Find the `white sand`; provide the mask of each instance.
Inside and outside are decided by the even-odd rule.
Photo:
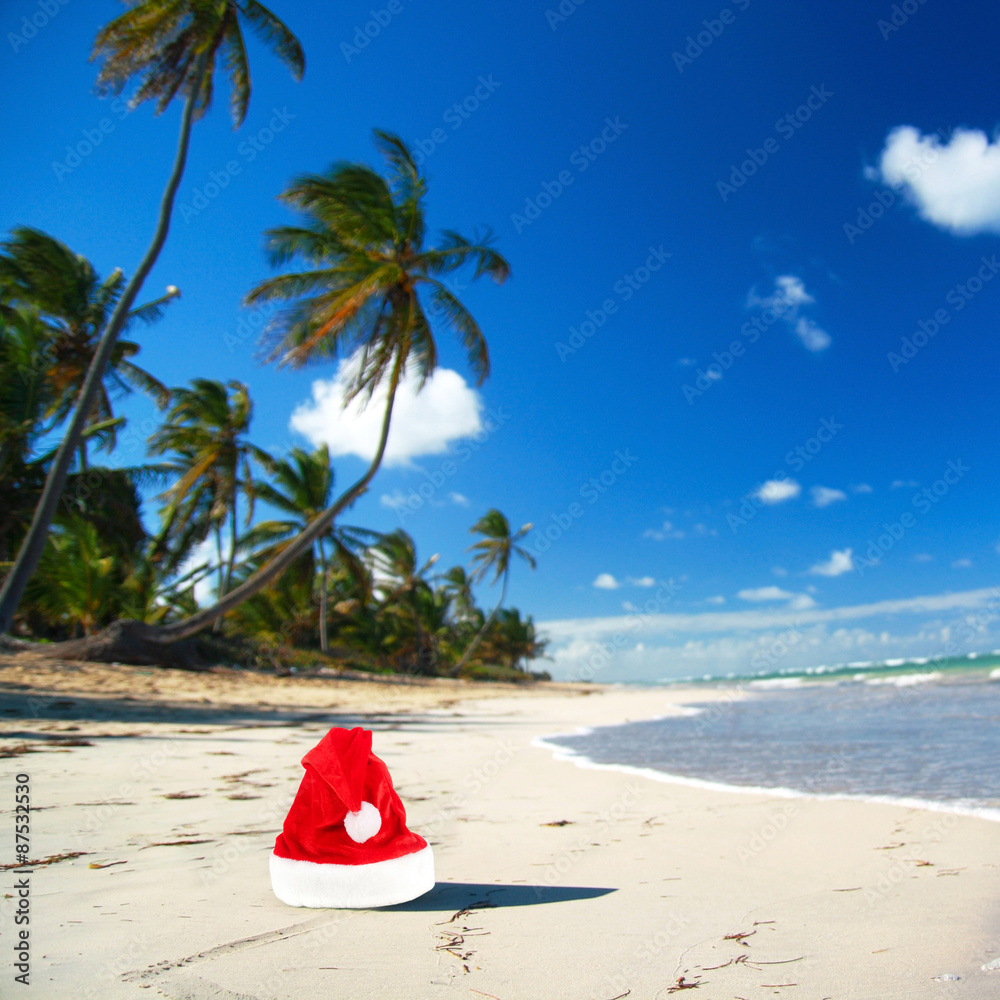
[[[409,688],[322,683],[246,688],[230,702],[299,704],[296,723],[263,706],[243,710],[244,718],[218,718],[218,689],[194,707],[164,704],[201,683],[190,675],[123,672],[122,684],[169,714],[159,716],[142,702],[118,703],[113,682],[101,681],[107,703],[63,693],[77,704],[39,710],[48,721],[5,715],[6,746],[47,736],[85,737],[94,745],[24,754],[5,761],[0,823],[10,829],[14,773],[31,774],[33,859],[82,850],[86,855],[35,869],[32,879],[32,990],[15,990],[7,957],[0,968],[0,996],[35,996],[48,1000],[161,995],[176,999],[273,1000],[344,997],[401,1000],[490,996],[505,1000],[599,1000],[665,997],[681,976],[702,1000],[782,996],[818,1000],[1000,997],[1000,973],[980,968],[1000,955],[1000,823],[891,805],[769,797],[664,783],[615,771],[578,768],[531,744],[540,735],[668,713],[687,692],[609,690],[584,696],[547,689],[455,703],[484,689],[446,682]],[[439,887],[424,899],[382,912],[307,910],[286,907],[271,895],[266,861],[302,772],[299,760],[329,726],[363,724],[375,731],[375,750],[389,765],[413,827],[434,843]],[[9,687],[14,672],[0,670],[2,704],[22,707],[38,685],[57,694],[86,686],[80,676],[46,674],[18,691]],[[13,927],[7,898],[0,926],[5,949]],[[394,714],[362,718],[362,706]],[[339,701],[353,716],[323,706]]]

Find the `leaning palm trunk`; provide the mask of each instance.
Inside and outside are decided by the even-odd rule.
[[[455,676],[459,675],[462,669],[478,646],[496,617],[505,600],[508,582],[509,567],[504,573],[500,599],[460,659],[453,672]]]
[[[195,76],[199,83],[193,87],[185,103],[177,152],[173,169],[163,196],[154,237],[137,270],[123,292],[109,320],[90,365],[69,426],[57,452],[26,536],[0,594],[0,634],[8,631],[29,580],[35,571],[47,543],[49,529],[62,493],[70,466],[81,445],[83,435],[101,389],[105,372],[118,338],[134,302],[146,278],[156,262],[168,236],[174,202],[186,165],[193,119],[207,64],[207,52],[200,57]]]
[[[320,644],[321,652],[329,653],[328,628],[327,618],[328,612],[328,594],[327,565],[325,549],[322,538],[318,542],[320,569],[320,620],[319,624]]]
[[[272,559],[241,584],[221,597],[214,605],[178,622],[162,627],[131,620],[117,621],[89,639],[49,644],[41,652],[48,658],[96,660],[101,662],[120,661],[195,666],[196,655],[190,647],[170,648],[172,644],[191,637],[263,589],[313,546],[329,529],[338,515],[364,493],[379,468],[386,448],[394,401],[407,351],[401,347],[394,363],[388,388],[385,411],[377,450],[366,472],[328,508],[319,514]]]

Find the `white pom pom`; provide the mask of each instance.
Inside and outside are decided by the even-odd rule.
[[[357,843],[363,843],[378,833],[381,827],[381,817],[377,808],[371,802],[363,801],[359,810],[355,812],[348,812],[344,821],[345,828],[349,836]]]

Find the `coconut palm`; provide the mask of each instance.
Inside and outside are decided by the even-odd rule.
[[[354,375],[347,393],[348,399],[385,389],[380,438],[365,474],[272,559],[210,607],[179,622],[155,629],[120,623],[97,643],[72,648],[73,656],[85,652],[125,659],[134,645],[165,648],[171,643],[193,635],[267,585],[315,544],[345,508],[366,491],[384,457],[396,391],[406,371],[423,383],[436,367],[435,326],[444,326],[459,334],[479,383],[489,373],[487,342],[475,320],[442,279],[471,264],[475,279],[487,275],[502,283],[510,273],[506,260],[491,247],[488,233],[471,241],[447,230],[435,248],[426,245],[424,210],[425,182],[408,148],[398,137],[376,131],[376,144],[387,161],[387,177],[364,165],[339,164],[324,175],[302,177],[281,197],[303,215],[303,224],[270,231],[269,243],[275,265],[301,260],[309,269],[272,278],[251,292],[248,302],[284,301],[292,304],[276,316],[272,336],[273,357],[292,366],[339,355],[353,358]]]
[[[397,630],[394,639],[405,642],[407,629],[406,624],[412,626],[414,648],[413,665],[418,673],[434,673],[434,663],[436,652],[432,643],[426,641],[421,611],[425,598],[433,598],[433,591],[426,578],[427,573],[439,558],[438,554],[432,555],[422,566],[418,565],[414,540],[402,528],[382,536],[369,550],[374,578],[381,581],[377,588],[381,593],[381,610],[393,617],[401,618],[404,627]]]
[[[499,662],[514,670],[525,670],[529,660],[542,656],[549,641],[537,636],[535,626],[531,615],[522,620],[518,608],[500,610],[484,641],[484,645],[491,662]]]
[[[219,596],[225,594],[231,583],[238,547],[238,509],[240,492],[247,498],[246,524],[252,520],[255,498],[255,485],[251,458],[269,467],[273,460],[268,454],[246,439],[254,411],[247,386],[234,380],[224,384],[216,380],[198,378],[191,381],[192,388],[175,388],[165,422],[150,438],[149,447],[153,454],[174,453],[172,468],[180,477],[164,495],[168,519],[176,511],[185,512],[180,524],[200,511],[215,538]],[[229,522],[229,556],[224,556],[223,528]]]
[[[492,570],[494,571],[493,584],[502,579],[500,599],[464,653],[455,669],[456,674],[461,671],[493,622],[506,599],[511,563],[511,556],[515,554],[524,559],[533,570],[536,564],[530,552],[515,544],[531,530],[532,524],[526,524],[513,536],[507,519],[498,509],[491,509],[471,527],[470,532],[484,535],[483,539],[469,548],[475,553],[472,562],[474,568],[471,576],[472,582],[479,582]]]
[[[44,456],[37,455],[37,446],[50,426],[45,417],[53,400],[52,386],[45,376],[48,362],[49,335],[35,310],[9,308],[0,315],[0,420],[0,513],[0,563],[8,564],[15,544],[27,529],[36,497],[41,490],[45,476]]]
[[[114,307],[88,369],[75,410],[49,473],[31,524],[13,568],[0,591],[0,634],[6,631],[45,546],[46,537],[73,458],[90,419],[118,339],[137,296],[157,260],[167,238],[175,197],[184,173],[193,122],[206,112],[211,100],[216,62],[220,57],[231,85],[230,107],[235,126],[242,124],[252,90],[242,28],[246,25],[287,65],[297,80],[304,72],[304,57],[299,42],[277,16],[255,0],[129,0],[129,9],[98,32],[92,57],[103,60],[96,85],[101,94],[120,94],[133,81],[137,86],[131,100],[133,106],[153,99],[160,113],[179,95],[184,101],[177,152],[161,202],[158,219],[151,244]]]
[[[0,287],[6,300],[13,305],[36,309],[50,338],[44,373],[54,389],[46,414],[57,426],[71,413],[96,351],[100,333],[126,282],[119,269],[103,282],[90,262],[47,233],[28,227],[16,227],[6,241],[0,243]],[[162,407],[169,399],[169,390],[160,382],[130,359],[140,351],[137,343],[117,340],[84,431],[102,422],[108,429],[101,441],[109,449],[114,446],[116,429],[110,393],[125,395],[136,389],[146,392]],[[148,324],[160,319],[167,304],[180,294],[172,285],[164,296],[131,311],[125,319],[124,330],[139,319]],[[82,436],[77,450],[81,469],[87,466],[87,434]]]
[[[325,444],[310,452],[297,448],[292,450],[288,459],[273,460],[269,467],[270,481],[257,483],[255,490],[257,499],[288,516],[284,518],[259,522],[242,538],[241,547],[255,550],[255,560],[258,566],[278,553],[332,503],[335,479],[328,448]],[[352,564],[355,575],[363,574],[363,567],[355,550],[375,535],[361,529],[332,527],[317,538],[309,562],[309,578],[314,577],[313,569],[318,566],[320,596],[319,611],[320,646],[323,652],[329,652],[328,625],[328,601],[330,554],[327,549],[327,541],[332,547],[332,554],[343,563]],[[257,548],[263,543],[269,543],[263,548]]]
[[[249,293],[248,304],[282,300],[292,304],[276,316],[272,332],[272,358],[293,366],[340,356],[353,358],[355,373],[347,393],[347,400],[385,388],[384,412],[378,445],[365,473],[275,557],[215,605],[161,631],[155,641],[168,642],[192,635],[270,582],[315,543],[341,512],[366,491],[385,454],[395,395],[404,372],[411,371],[421,385],[437,366],[433,318],[459,335],[479,384],[489,372],[488,350],[481,328],[443,279],[466,266],[473,266],[475,279],[487,274],[500,283],[508,278],[509,264],[491,245],[488,232],[473,240],[447,230],[436,247],[425,246],[424,198],[427,186],[408,148],[398,137],[376,130],[374,139],[388,166],[386,178],[366,165],[338,164],[326,174],[301,177],[282,196],[282,201],[303,215],[302,225],[281,227],[268,232],[272,261],[278,266],[299,259],[310,269],[271,278]]]
[[[473,621],[477,618],[482,618],[482,612],[476,607],[472,587],[472,581],[464,566],[454,566],[440,576],[442,581],[440,588],[443,593],[450,601],[454,616],[457,622],[462,623]]]

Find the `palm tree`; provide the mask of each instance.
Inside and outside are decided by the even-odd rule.
[[[54,391],[46,414],[56,427],[71,413],[95,353],[100,333],[126,282],[119,269],[102,282],[91,262],[48,234],[29,227],[16,227],[0,246],[0,287],[9,304],[36,309],[51,339],[44,369]],[[163,407],[169,399],[169,392],[164,385],[129,359],[140,351],[136,343],[117,340],[77,450],[82,470],[87,466],[86,431],[101,423],[108,428],[103,441],[109,449],[114,446],[116,425],[108,386],[119,394],[127,394],[135,388],[144,391]],[[180,294],[172,285],[163,297],[131,311],[125,319],[123,330],[139,319],[148,324],[160,319],[167,304]]]
[[[483,535],[483,539],[469,548],[476,553],[472,561],[474,568],[471,576],[472,582],[479,582],[492,569],[494,573],[493,584],[502,579],[500,599],[454,669],[457,675],[467,662],[496,617],[506,598],[512,555],[516,554],[527,561],[531,568],[535,568],[535,560],[528,551],[515,544],[531,530],[532,524],[526,524],[513,536],[507,519],[498,509],[490,509],[469,531]]]
[[[251,91],[250,77],[243,37],[243,24],[247,24],[300,79],[304,69],[304,56],[298,40],[270,10],[254,0],[129,0],[131,8],[98,32],[92,57],[103,59],[96,86],[101,94],[120,94],[131,81],[137,81],[132,106],[154,99],[159,114],[180,94],[184,100],[179,140],[173,167],[162,198],[158,220],[150,246],[115,305],[90,364],[73,415],[47,477],[46,484],[14,566],[0,592],[0,633],[7,631],[27,583],[44,551],[47,534],[72,460],[94,408],[117,341],[138,294],[158,258],[168,234],[175,197],[185,169],[193,121],[205,113],[211,101],[216,60],[221,56],[232,88],[230,110],[237,128],[245,117]]]
[[[254,511],[255,487],[251,458],[268,467],[273,461],[270,455],[247,440],[253,409],[247,385],[233,380],[224,385],[216,380],[197,378],[192,381],[192,388],[172,389],[173,402],[164,423],[150,438],[149,447],[153,454],[176,453],[171,468],[181,476],[165,495],[168,519],[174,511],[184,511],[180,524],[200,511],[210,531],[214,533],[218,563],[218,591],[220,598],[229,589],[238,549],[238,503],[241,490],[247,499],[246,524],[250,523]],[[224,557],[223,529],[228,520],[230,532],[228,557]]]
[[[472,581],[464,567],[456,566],[451,568],[441,576],[442,582],[440,589],[450,601],[453,607],[455,620],[462,622],[473,620],[482,614],[476,606],[472,590]]]
[[[269,467],[271,482],[260,482],[255,487],[256,498],[286,514],[287,518],[258,522],[242,539],[241,548],[255,549],[255,561],[259,565],[280,552],[288,542],[300,533],[332,503],[335,479],[328,448],[324,443],[311,453],[299,448],[292,449],[288,459],[273,460]],[[328,625],[329,557],[326,542],[332,543],[333,553],[342,563],[351,564],[356,576],[364,571],[355,549],[364,542],[360,535],[373,535],[360,529],[332,527],[316,539],[314,550],[306,550],[310,558],[309,579],[313,577],[313,566],[319,566],[320,605],[319,618],[320,647],[323,652],[329,652]],[[265,548],[256,548],[262,543],[268,543]]]
[[[381,592],[381,610],[396,616],[405,608],[404,618],[413,626],[414,644],[414,669],[420,673],[434,673],[435,650],[425,639],[421,610],[424,599],[434,595],[425,575],[439,559],[439,554],[432,555],[422,566],[418,566],[414,540],[401,528],[382,536],[369,550],[374,577],[384,581],[377,587]],[[395,639],[405,639],[405,629],[396,632]]]
[[[45,376],[48,363],[49,335],[36,311],[28,309],[6,309],[0,315],[0,417],[0,510],[0,561],[7,570],[15,543],[26,531],[37,494],[41,491],[45,475],[45,456],[37,455],[37,446],[49,428],[45,417],[53,400],[52,386]]]
[[[354,358],[357,370],[346,400],[387,387],[379,442],[366,472],[276,556],[210,608],[160,631],[153,641],[167,643],[191,636],[268,584],[325,533],[338,515],[364,493],[379,467],[385,451],[396,391],[408,366],[423,384],[436,368],[437,352],[429,312],[459,335],[480,385],[490,369],[485,337],[473,317],[441,279],[471,263],[476,279],[488,274],[500,284],[509,276],[509,264],[491,245],[489,232],[472,241],[452,231],[445,231],[438,247],[425,247],[424,198],[427,186],[408,148],[398,137],[376,130],[374,139],[388,166],[388,178],[365,165],[339,163],[326,174],[301,177],[281,198],[304,215],[303,225],[280,227],[267,234],[273,262],[277,265],[301,258],[311,269],[270,278],[251,292],[247,302],[289,301],[293,304],[275,318],[272,357],[292,366],[343,355]]]
[[[344,354],[354,359],[356,372],[347,394],[349,400],[385,387],[386,394],[379,442],[366,472],[279,553],[213,605],[181,621],[153,629],[120,622],[99,642],[61,651],[65,654],[125,658],[133,646],[165,649],[171,643],[192,636],[267,585],[315,544],[340,514],[364,492],[380,466],[387,443],[395,395],[404,372],[410,371],[423,383],[436,368],[437,354],[431,317],[458,333],[480,384],[490,369],[486,341],[476,321],[441,279],[471,263],[475,279],[490,274],[499,284],[509,276],[509,264],[491,245],[488,232],[474,241],[447,230],[436,247],[425,246],[424,198],[427,186],[407,146],[397,137],[376,130],[376,144],[388,163],[387,178],[365,165],[339,164],[324,175],[301,177],[281,198],[304,215],[303,224],[271,230],[269,240],[275,265],[301,258],[311,269],[270,279],[251,292],[248,302],[287,301],[293,304],[277,316],[273,334],[274,357],[291,366]]]
[[[518,608],[500,610],[485,640],[491,659],[503,663],[512,670],[527,670],[527,661],[543,655],[549,640],[538,637],[531,615],[522,620]]]

